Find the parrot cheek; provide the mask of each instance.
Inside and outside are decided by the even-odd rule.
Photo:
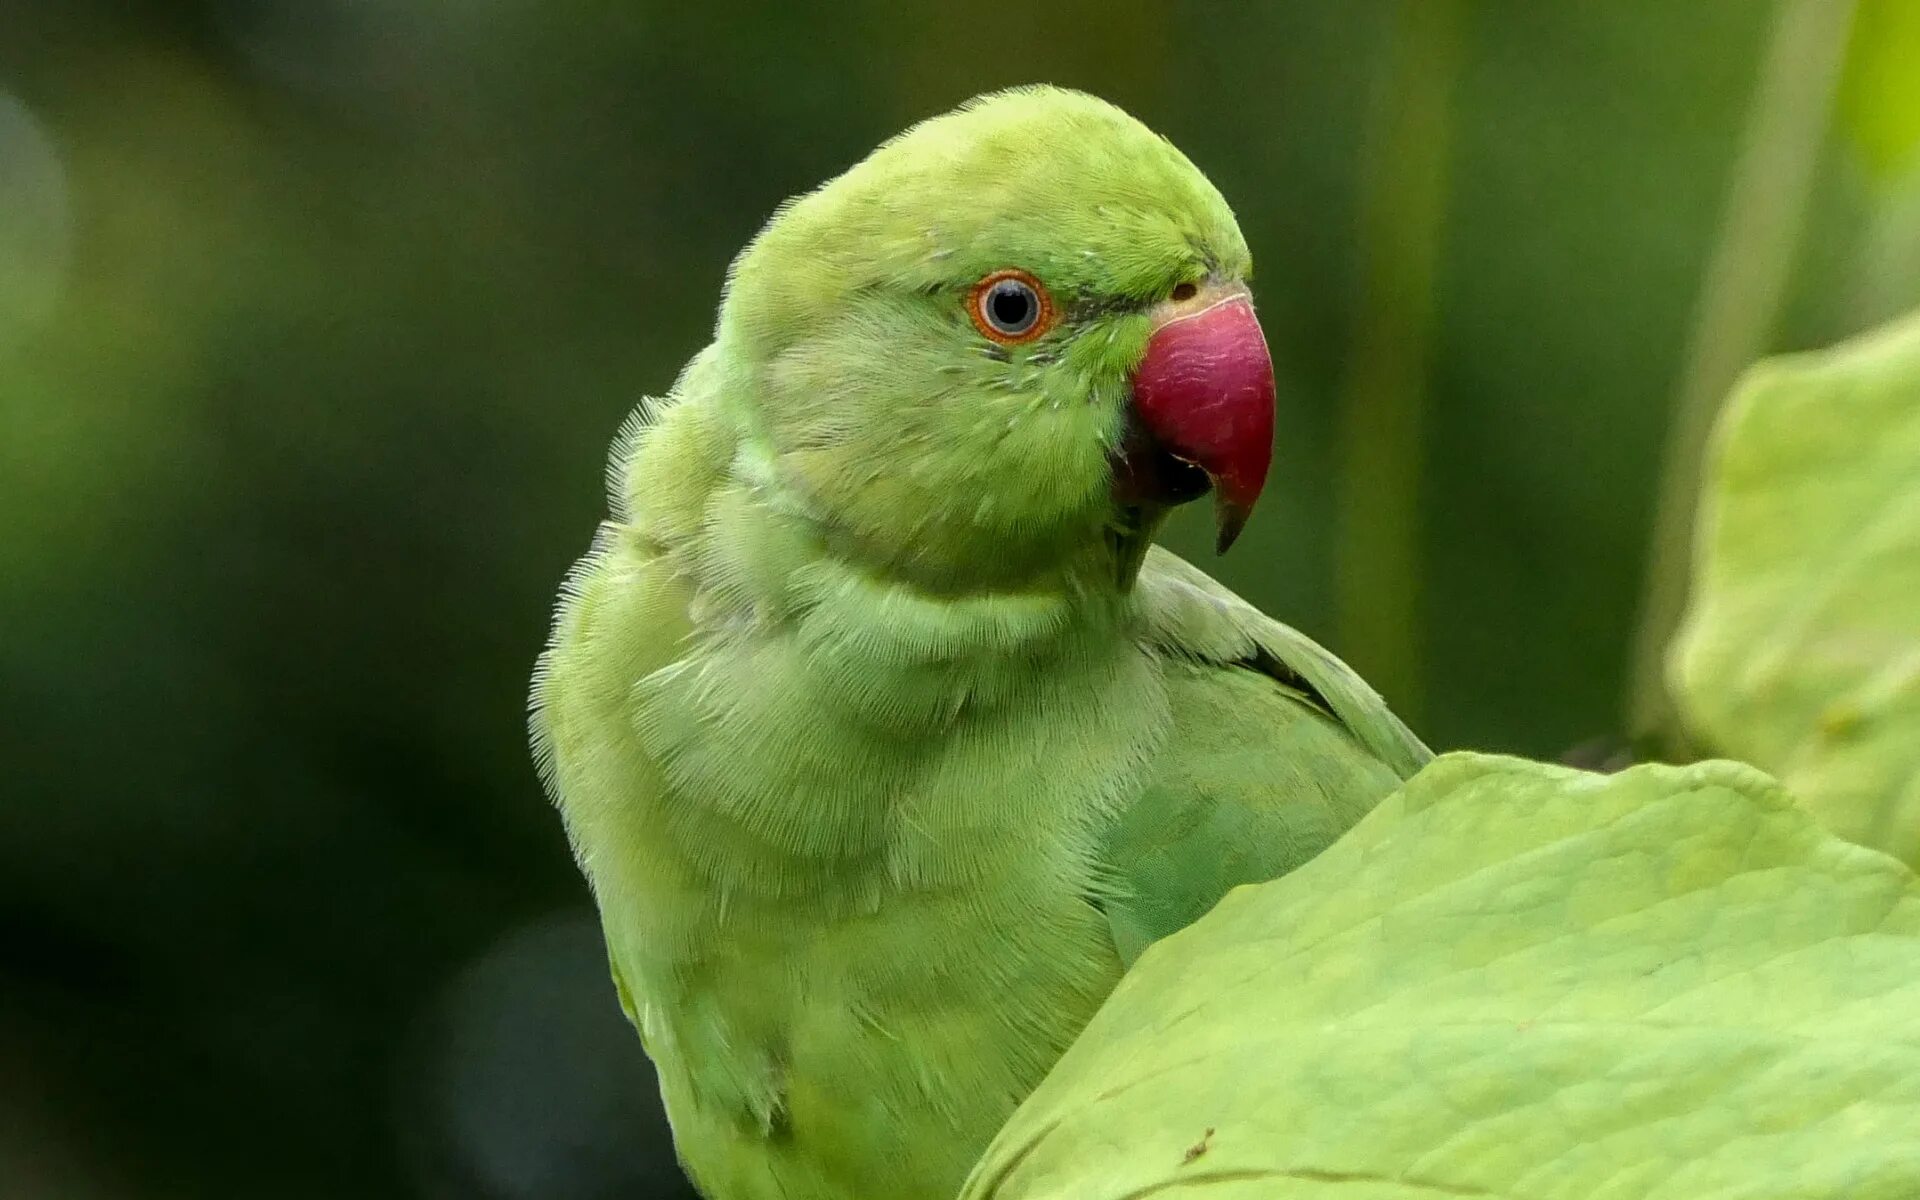
[[[1274,374],[1266,342],[1243,285],[1204,289],[1190,300],[1163,304],[1133,379],[1130,425],[1114,465],[1115,497],[1123,504],[1175,505],[1196,499],[1210,487],[1215,492],[1219,551],[1224,552],[1237,537],[1263,487],[1270,466],[1274,420]]]

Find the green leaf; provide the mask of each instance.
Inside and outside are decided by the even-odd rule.
[[[1457,753],[1436,760],[1317,860],[1275,882],[1234,890],[1209,916],[1148,950],[1074,1046],[988,1149],[962,1194],[970,1200],[1296,1197],[1371,1200],[1486,1196],[1607,1200],[1771,1200],[1792,1197],[1910,1200],[1920,1188],[1920,887],[1900,863],[1827,834],[1755,768],[1722,761],[1600,775],[1512,759]]]
[[[1843,836],[1920,864],[1920,315],[1831,350],[1765,362],[1750,373],[1721,416],[1706,477],[1692,603],[1669,664],[1672,685],[1687,725],[1718,752],[1750,761],[1774,773],[1810,810]]]

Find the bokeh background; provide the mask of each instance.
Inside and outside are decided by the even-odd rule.
[[[644,1060],[613,1005],[588,900],[524,753],[523,692],[557,582],[601,513],[604,446],[638,396],[662,390],[706,336],[725,264],[783,197],[843,169],[882,137],[982,90],[1036,79],[1089,88],[1122,104],[1181,144],[1234,202],[1258,264],[1257,297],[1283,378],[1275,482],[1221,577],[1369,672],[1430,742],[1548,755],[1633,732],[1624,708],[1660,495],[1685,496],[1691,443],[1729,374],[1758,351],[1827,343],[1920,300],[1920,187],[1910,146],[1920,120],[1920,34],[1911,0],[1629,0],[1598,6],[1462,0],[773,5],[505,0],[0,0],[0,1193],[10,1197],[634,1197],[683,1195]],[[1203,518],[1172,530],[1179,547],[1203,556]]]

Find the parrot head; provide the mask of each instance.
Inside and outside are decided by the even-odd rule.
[[[1013,583],[1050,563],[1147,537],[1169,507],[1214,493],[1222,552],[1236,537],[1266,478],[1273,434],[1274,372],[1248,290],[1249,252],[1224,198],[1181,152],[1119,109],[1081,93],[1037,86],[989,95],[910,129],[831,182],[786,204],[734,264],[717,336],[737,369],[740,416],[785,494],[872,563],[938,585]]]

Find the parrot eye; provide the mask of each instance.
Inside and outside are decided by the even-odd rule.
[[[1051,299],[1043,285],[1029,273],[1018,269],[1010,268],[991,273],[973,286],[969,303],[969,314],[978,330],[990,339],[1003,344],[1014,344],[1034,340],[1052,328],[1057,317]]]

